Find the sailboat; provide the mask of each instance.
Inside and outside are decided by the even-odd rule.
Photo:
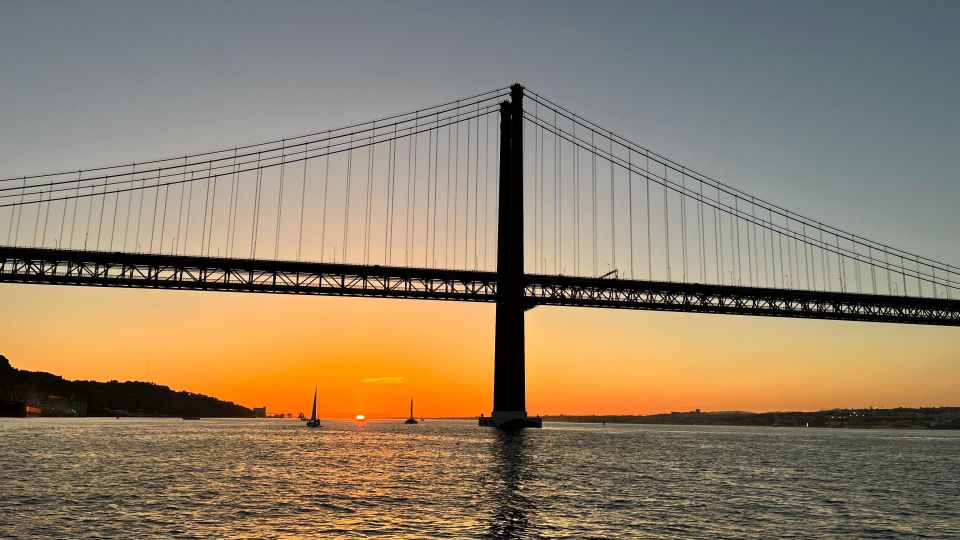
[[[413,398],[411,398],[410,403],[410,415],[408,419],[406,419],[404,423],[410,425],[414,424],[418,424],[418,421],[414,418],[413,413]]]
[[[311,418],[306,422],[306,427],[318,427],[321,425],[320,421],[317,416],[317,390],[315,386],[315,391],[313,401]]]

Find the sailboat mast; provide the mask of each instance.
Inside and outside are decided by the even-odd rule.
[[[315,386],[315,392],[313,400],[311,421],[312,420],[316,420],[317,418],[317,389]]]
[[[410,403],[410,418],[413,418],[413,398],[411,398]]]

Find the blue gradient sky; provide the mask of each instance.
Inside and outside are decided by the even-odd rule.
[[[956,2],[784,2],[780,1],[560,2],[7,2],[0,0],[0,177],[143,160],[299,134],[402,111],[519,81],[630,139],[760,197],[872,239],[955,264],[959,263],[960,181],[956,159],[960,139],[960,5]],[[1,291],[34,304],[37,316],[89,293],[51,289],[5,288]],[[784,343],[809,339],[810,323],[736,320],[744,335],[773,325]],[[946,344],[956,333],[896,330],[905,339],[935,343],[938,351],[960,358]],[[601,327],[612,319],[629,328],[630,314],[563,314]],[[24,342],[18,351],[28,367],[45,368],[42,351]],[[871,332],[856,332],[859,343],[868,348]],[[620,409],[644,405],[626,400]]]
[[[953,153],[960,138],[960,33],[960,7],[951,2],[761,2],[344,2],[340,3],[178,2],[0,2],[0,119],[0,155],[5,175],[146,159],[294,134],[394,112],[518,80],[634,140],[757,195],[853,231],[949,261],[960,260],[960,245],[951,238],[960,221],[953,209],[960,193]]]

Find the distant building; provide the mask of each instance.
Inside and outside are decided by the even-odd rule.
[[[79,397],[72,395],[68,396],[52,395],[46,396],[39,405],[44,411],[44,416],[75,416],[82,417],[87,415],[87,402],[85,398]]]
[[[252,408],[253,414],[255,418],[267,418],[267,407],[265,406],[263,407],[256,407]]]

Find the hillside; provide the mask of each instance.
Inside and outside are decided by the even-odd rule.
[[[54,374],[21,370],[12,367],[6,357],[0,355],[0,400],[26,401],[43,409],[43,416],[113,416],[117,415],[150,416],[253,417],[252,411],[246,407],[200,394],[183,391],[175,391],[166,386],[145,382],[122,382],[70,381]]]

